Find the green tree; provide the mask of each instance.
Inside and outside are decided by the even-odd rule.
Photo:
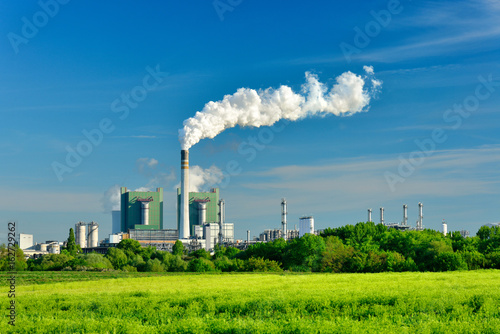
[[[108,260],[109,260],[115,269],[121,269],[127,264],[128,260],[128,259],[123,250],[119,248],[109,247],[111,248],[108,248],[106,256]]]
[[[78,248],[75,241],[75,236],[73,228],[70,228],[69,232],[69,236],[67,240],[67,244],[66,249],[68,251],[69,255],[74,256],[78,253]]]
[[[188,264],[188,268],[187,266],[188,271],[193,272],[208,272],[215,271],[215,267],[212,261],[209,260],[204,258],[193,258]]]
[[[183,243],[179,240],[177,240],[174,245],[172,249],[172,253],[173,255],[177,255],[182,256],[184,252],[184,247]]]
[[[117,248],[123,250],[124,253],[129,257],[133,255],[137,255],[137,254],[141,255],[141,248],[142,248],[139,242],[135,240],[131,239],[123,239],[117,246]]]
[[[165,271],[165,267],[162,262],[158,259],[151,259],[147,261],[147,265],[146,270],[149,272],[163,272]]]

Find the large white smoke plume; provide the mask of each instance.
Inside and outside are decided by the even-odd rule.
[[[269,126],[282,119],[294,121],[310,116],[324,116],[330,114],[338,116],[348,116],[366,110],[373,93],[381,86],[381,82],[375,79],[373,67],[364,66],[366,75],[362,77],[351,72],[345,72],[336,78],[336,84],[329,89],[326,85],[320,82],[315,74],[305,73],[306,81],[302,86],[302,93],[295,93],[289,86],[283,85],[276,89],[270,88],[263,90],[257,90],[246,88],[240,88],[232,95],[225,95],[222,101],[208,102],[201,111],[197,112],[194,117],[188,119],[183,122],[183,128],[179,130],[179,138],[182,148],[186,150],[205,138],[213,138],[226,129],[237,126],[244,127],[248,126],[252,127]],[[369,87],[364,87],[367,82]]]
[[[214,165],[207,169],[204,169],[199,166],[195,165],[190,167],[189,172],[189,192],[198,192],[209,191],[211,187],[221,182],[223,178],[223,172],[219,168]],[[173,189],[180,188],[180,183],[178,183]]]

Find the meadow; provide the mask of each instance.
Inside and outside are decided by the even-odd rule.
[[[7,324],[7,317],[2,317],[0,333],[306,333],[500,333],[500,269],[471,271],[426,273],[418,272],[361,274],[299,274],[241,273],[207,274],[101,273],[72,273],[58,272],[24,273],[16,288],[17,315],[15,329]],[[2,273],[2,290],[6,291],[6,273]],[[8,298],[2,298],[2,310],[6,313]],[[43,279],[43,274],[52,275],[41,284],[33,282]],[[31,281],[29,275],[35,275]]]

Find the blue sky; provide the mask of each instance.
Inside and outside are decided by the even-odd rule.
[[[265,228],[280,227],[280,198],[287,197],[290,225],[297,224],[299,216],[313,214],[318,228],[334,227],[366,220],[366,208],[373,208],[374,220],[378,222],[378,207],[385,207],[386,222],[400,222],[403,204],[408,204],[409,222],[414,226],[418,213],[418,202],[424,203],[424,227],[440,229],[442,219],[446,219],[450,230],[468,229],[473,235],[481,225],[499,221],[500,193],[500,137],[498,133],[500,92],[500,5],[495,1],[359,1],[345,2],[319,1],[312,3],[300,1],[152,1],[142,5],[135,1],[106,2],[50,1],[33,2],[1,2],[0,7],[4,19],[0,20],[0,199],[0,221],[6,223],[0,241],[5,241],[8,220],[18,221],[18,232],[33,233],[36,242],[67,239],[68,229],[79,221],[98,221],[101,239],[112,231],[107,190],[118,185],[134,189],[142,187],[165,187],[165,228],[176,228],[174,188],[180,179],[178,129],[209,101],[217,101],[241,87],[261,89],[286,85],[299,92],[307,71],[317,74],[321,81],[332,85],[336,77],[347,71],[362,75],[364,66],[373,66],[376,77],[384,83],[367,111],[348,117],[331,116],[310,118],[284,125],[250,162],[237,148],[252,137],[264,136],[263,128],[232,128],[212,139],[205,139],[190,149],[190,164],[227,170],[227,163],[236,160],[242,171],[225,182],[220,194],[226,201],[226,220],[235,223],[236,237],[244,238],[248,228],[255,236]],[[58,178],[53,168],[54,162],[64,165],[68,150],[87,140],[82,131],[98,130],[104,121],[107,132],[91,146],[91,152]],[[132,92],[143,93],[126,115],[113,109],[113,102]],[[346,44],[357,50],[351,54],[344,53]],[[144,80],[153,87],[143,91]],[[417,143],[427,143],[423,150]]]

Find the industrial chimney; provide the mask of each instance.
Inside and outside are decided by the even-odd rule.
[[[181,186],[180,215],[179,238],[188,239],[190,234],[189,213],[189,150],[181,150]]]
[[[372,222],[372,209],[370,209],[372,208],[368,209],[368,221],[366,222]]]
[[[416,230],[423,230],[423,205],[420,201],[418,204],[419,208],[419,218],[418,218]]]
[[[281,203],[282,213],[282,231],[283,237],[286,242],[287,238],[287,203],[285,199],[283,198]]]
[[[407,205],[405,203],[403,206],[403,218],[402,225],[406,226],[408,221],[407,209]]]
[[[380,223],[383,224],[384,224],[384,208],[382,207],[380,207]]]
[[[443,219],[442,225],[443,231],[443,235],[446,236],[447,234],[447,224],[445,220]]]

